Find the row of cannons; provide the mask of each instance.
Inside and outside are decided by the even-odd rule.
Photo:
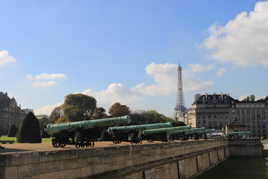
[[[137,125],[131,125],[133,119],[129,116],[124,116],[120,117],[102,119],[74,122],[58,124],[48,124],[44,130],[52,137],[52,145],[55,147],[63,147],[66,145],[74,145],[78,148],[87,147],[94,147],[94,143],[97,141],[111,141],[115,144],[118,144],[122,142],[128,142],[137,144],[143,141],[162,141],[167,142],[175,140],[200,139],[206,139],[215,130],[211,129],[199,128],[194,128],[174,122],[156,123]]]

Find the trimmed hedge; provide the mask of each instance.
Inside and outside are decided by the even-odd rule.
[[[17,142],[20,143],[41,143],[40,128],[39,122],[35,116],[32,112],[31,112],[26,115],[26,116],[23,120],[19,128],[17,135]]]

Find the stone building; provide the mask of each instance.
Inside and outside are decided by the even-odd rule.
[[[226,134],[233,132],[237,132],[246,131],[250,130],[245,126],[247,125],[241,124],[241,122],[237,119],[233,121],[225,126],[225,134]]]
[[[244,100],[236,102],[235,109],[234,117],[239,120],[241,124],[245,124],[248,129],[256,136],[262,136],[266,138],[268,137],[267,135],[266,126],[268,123],[268,97],[258,100],[248,98]]]
[[[233,121],[237,120],[238,121],[252,132],[254,136],[260,136],[267,137],[266,125],[268,124],[268,97],[256,101],[254,96],[247,97],[246,99],[239,101],[226,94],[205,94],[203,95],[197,95],[194,102],[188,112],[187,115],[186,123],[194,127],[200,127],[213,128],[219,130],[223,130],[225,126]]]
[[[18,106],[16,101],[15,98],[9,98],[7,93],[0,92],[0,132],[3,134],[7,134],[8,132],[8,130],[11,125],[16,125],[14,126],[18,127],[19,123],[25,116],[25,112]]]

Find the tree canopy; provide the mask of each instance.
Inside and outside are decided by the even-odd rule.
[[[93,115],[93,119],[99,119],[106,118],[109,116],[106,114],[106,110],[102,107],[97,107]]]
[[[130,110],[128,106],[124,105],[121,105],[121,104],[117,102],[118,103],[115,103],[110,107],[109,112],[111,116],[116,117],[121,116],[128,115],[130,114]]]
[[[155,123],[166,122],[175,122],[174,120],[154,110],[148,110],[150,111],[146,111],[141,113],[135,113],[130,115],[133,120],[133,123],[138,125],[141,124]]]
[[[26,116],[23,120],[19,127],[19,129],[17,133],[17,142],[22,143],[39,143],[41,142],[40,131],[40,127],[39,122],[35,116],[32,112],[31,112],[26,115]]]
[[[94,97],[89,96],[82,94],[70,94],[65,97],[65,99],[64,104],[54,109],[52,113],[51,112],[50,120],[56,123],[69,122],[87,120],[91,119],[95,111],[96,107],[96,101]]]

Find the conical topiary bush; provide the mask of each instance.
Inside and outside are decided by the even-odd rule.
[[[17,133],[17,142],[22,143],[41,143],[40,131],[40,127],[39,122],[36,118],[34,114],[31,112],[29,113],[28,113],[21,123],[19,127],[19,129]]]

